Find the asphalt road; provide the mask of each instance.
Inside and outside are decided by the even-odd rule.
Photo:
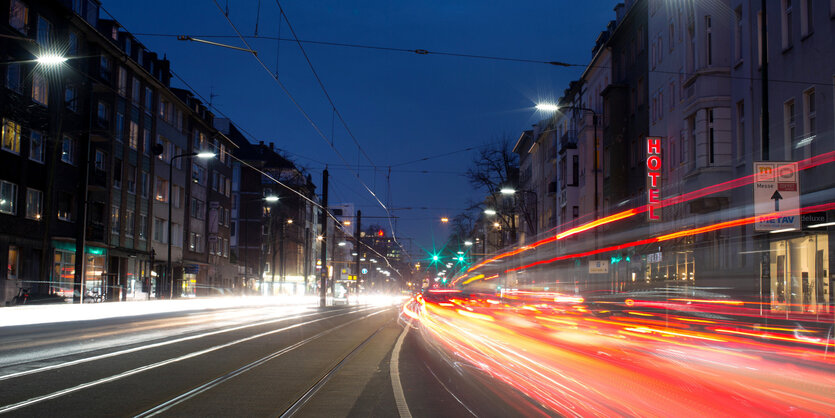
[[[259,416],[454,417],[478,415],[504,415],[499,408],[482,413],[466,399],[478,399],[478,389],[464,388],[476,397],[464,395],[454,378],[461,375],[426,349],[416,331],[398,321],[399,307],[363,305],[322,308],[307,306],[260,306],[166,312],[147,315],[1,327],[0,337],[0,414],[11,416]]]

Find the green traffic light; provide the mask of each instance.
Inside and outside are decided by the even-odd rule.
[[[439,256],[437,255],[433,255],[432,258],[433,261],[437,261],[439,260]]]

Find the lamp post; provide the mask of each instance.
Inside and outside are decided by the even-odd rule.
[[[167,229],[168,233],[167,242],[167,252],[166,281],[170,284],[169,294],[169,298],[173,300],[173,291],[174,285],[172,265],[171,255],[172,249],[172,237],[171,233],[172,227],[172,203],[173,173],[174,159],[196,157],[204,159],[214,158],[216,154],[209,151],[202,151],[200,152],[196,152],[174,155],[169,161],[168,196],[167,194],[168,204],[168,216]]]
[[[482,222],[484,238],[482,244],[482,251],[486,259],[487,253],[486,247],[487,245],[487,230],[486,223],[487,225],[486,218]],[[489,216],[494,216],[497,212],[493,209],[488,208],[484,210],[484,215]]]

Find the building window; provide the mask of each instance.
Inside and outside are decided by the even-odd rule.
[[[120,207],[115,205],[111,206],[111,234],[119,234],[121,230],[120,227],[121,226]]]
[[[182,190],[183,190],[180,186],[174,185],[172,187],[172,197],[171,195],[172,203],[175,208],[181,208],[182,202]]]
[[[72,56],[77,56],[79,51],[78,46],[78,35],[74,32],[70,31],[68,35],[68,46],[67,53]]]
[[[67,86],[65,90],[65,95],[64,99],[66,108],[72,112],[77,113],[79,109],[78,96],[78,92],[76,86]]]
[[[145,111],[150,114],[153,112],[153,92],[151,88],[149,87],[145,87],[145,102],[144,100],[145,106]]]
[[[205,202],[192,196],[191,200],[190,211],[191,217],[202,220],[205,219]]]
[[[122,159],[118,158],[114,158],[113,168],[112,172],[113,178],[113,188],[120,189],[122,184],[122,177],[123,173],[122,164]]]
[[[812,34],[814,30],[813,25],[813,18],[814,18],[812,5],[814,0],[801,0],[801,31],[803,38]]]
[[[811,89],[804,92],[804,128],[805,136],[804,143],[810,143],[815,140],[816,132],[816,115],[815,90]]]
[[[182,166],[183,158],[179,158],[174,161],[174,167],[179,170],[182,170]],[[174,148],[174,154],[172,155],[179,155],[183,154],[183,151],[180,147],[176,146]]]
[[[162,243],[166,243],[166,222],[164,219],[155,217],[153,225],[153,240]]]
[[[45,106],[48,105],[48,82],[39,72],[35,71],[36,72],[32,72],[32,99],[36,102]]]
[[[100,76],[103,80],[108,81],[111,79],[112,68],[112,64],[110,58],[104,55],[100,56]]]
[[[105,126],[109,121],[109,113],[107,105],[103,101],[99,101],[97,108],[97,116],[99,125]]]
[[[199,233],[191,232],[190,235],[189,246],[189,250],[194,252],[203,253],[204,249],[203,236]]]
[[[57,213],[57,218],[62,221],[73,222],[73,194],[65,192],[59,192],[58,196]]]
[[[150,186],[150,174],[143,170],[141,173],[141,186],[140,184],[141,190],[141,197],[145,198],[149,198]]]
[[[141,240],[146,240],[147,238],[147,215],[141,214],[139,216],[139,221],[138,238]]]
[[[42,192],[38,190],[27,188],[26,203],[26,218],[36,220],[41,220],[42,214]]]
[[[738,7],[735,11],[735,15],[736,23],[735,28],[734,43],[734,53],[735,61],[739,62],[743,60],[743,38],[743,17],[742,8]]]
[[[125,237],[133,237],[135,233],[135,211],[127,209],[125,215],[125,222],[126,226],[125,231]]]
[[[114,136],[117,141],[122,142],[123,138],[124,126],[124,120],[125,120],[124,116],[121,112],[117,112],[116,115],[115,132],[115,136]]]
[[[705,18],[705,40],[706,62],[706,66],[712,66],[712,54],[713,50],[712,45],[712,19],[710,15],[706,15]]]
[[[168,202],[168,181],[158,176],[156,180],[155,191],[155,200],[162,202]]]
[[[40,163],[44,163],[44,155],[45,153],[43,136],[41,132],[33,130],[30,133],[30,142],[29,159]]]
[[[736,106],[737,114],[737,159],[741,161],[744,157],[746,148],[745,147],[745,140],[746,136],[745,127],[745,116],[744,101],[739,101]]]
[[[36,40],[42,47],[47,46],[51,43],[52,24],[42,16],[38,15]]]
[[[0,180],[0,213],[12,215],[16,215],[17,189],[17,185],[8,181]]]
[[[28,15],[29,10],[27,5],[20,0],[10,0],[9,26],[26,35],[27,31]]]
[[[151,141],[151,133],[150,129],[147,128],[143,130],[143,151],[145,155],[150,155],[151,151],[150,147]]]
[[[206,180],[206,170],[196,162],[192,162],[192,181],[199,184],[205,184]]]
[[[129,123],[129,144],[130,148],[134,150],[138,150],[139,132],[139,126],[135,121],[131,120]]]
[[[714,164],[715,160],[715,140],[714,117],[714,109],[707,109],[708,147],[708,164],[710,165]]]
[[[119,95],[126,97],[127,95],[127,84],[128,76],[127,72],[125,68],[119,65],[118,70],[118,85],[117,90]]]
[[[20,154],[21,126],[17,123],[5,118],[3,119],[2,136],[2,149],[16,154]]]
[[[72,137],[64,136],[61,142],[61,161],[70,164],[75,164],[76,144],[75,140]]]
[[[136,166],[128,163],[128,167],[126,177],[126,184],[127,192],[131,194],[135,194],[136,190]]]
[[[7,65],[6,78],[6,87],[11,90],[20,94],[22,94],[21,67],[19,63],[11,63]]]
[[[139,104],[141,99],[140,100],[141,92],[141,88],[139,79],[135,76],[132,80],[132,100],[135,104]]]
[[[789,150],[790,145],[794,143],[796,136],[796,128],[795,105],[794,100],[790,100],[784,103],[784,141],[786,150]]]
[[[101,171],[105,171],[106,167],[106,154],[102,151],[97,149],[95,152],[94,163],[95,169]]]
[[[782,0],[782,46],[784,50],[788,49],[792,46],[793,42],[792,33],[792,0]]]

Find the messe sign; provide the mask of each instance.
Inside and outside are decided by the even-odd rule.
[[[787,229],[797,229],[801,227],[798,171],[796,162],[754,162],[754,203],[755,231],[771,231]]]
[[[659,195],[662,167],[661,137],[647,137],[647,159],[646,161],[647,175],[648,211],[647,212],[649,221],[657,221],[661,220],[660,211],[660,202]]]
[[[608,273],[609,261],[607,260],[589,260],[589,274],[604,274]]]

